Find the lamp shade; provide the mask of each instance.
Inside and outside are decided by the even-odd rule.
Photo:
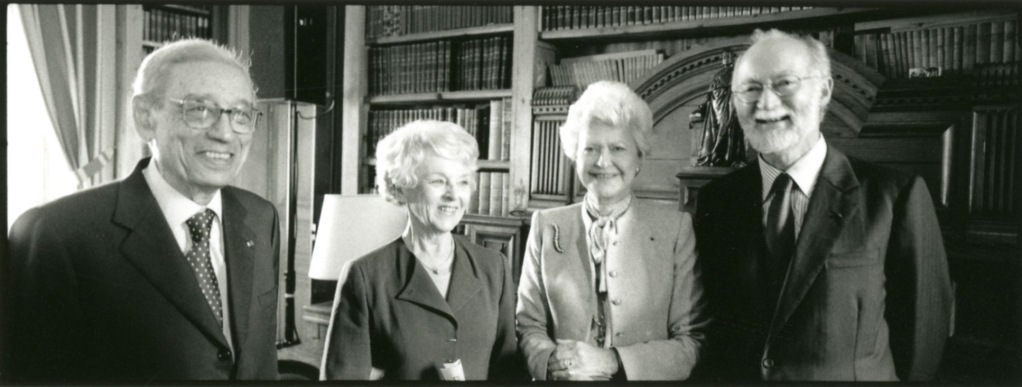
[[[405,209],[389,202],[377,194],[367,195],[335,195],[329,194],[325,196],[316,236],[309,273],[310,278],[321,280],[337,280],[345,264],[366,254],[392,241],[401,235],[407,225],[408,219]]]

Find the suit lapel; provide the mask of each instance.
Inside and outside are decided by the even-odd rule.
[[[221,190],[224,215],[222,220],[224,244],[224,255],[227,267],[230,319],[233,334],[239,343],[244,343],[248,332],[249,313],[253,291],[253,251],[254,233],[246,222],[247,211],[229,187]]]
[[[447,298],[447,302],[454,313],[458,315],[471,299],[475,297],[482,289],[482,282],[478,277],[478,269],[475,261],[476,257],[472,257],[464,246],[455,239],[455,261],[453,265],[451,280]]]
[[[397,249],[398,265],[400,272],[399,280],[406,283],[396,298],[414,303],[442,314],[449,318],[453,323],[458,324],[455,315],[447,301],[443,299],[426,271],[407,248],[402,241],[398,240],[393,247]]]
[[[120,248],[123,255],[165,298],[209,337],[227,346],[227,343],[214,314],[202,295],[197,281],[178,246],[156,201],[141,172],[148,163],[147,159],[140,162],[133,173],[120,184],[114,217],[114,221],[130,230]]]
[[[753,163],[739,171],[746,176],[742,176],[737,180],[746,184],[733,193],[736,197],[733,216],[739,221],[732,223],[743,229],[735,230],[745,243],[740,244],[746,248],[745,254],[739,254],[743,257],[751,257],[757,261],[753,267],[758,267],[761,247],[763,246],[763,220],[762,197],[762,178],[757,164]]]
[[[828,152],[806,212],[800,234],[797,240],[793,258],[770,330],[770,338],[774,337],[787,322],[825,265],[826,258],[841,233],[847,219],[851,218],[858,209],[856,190],[859,185],[847,157],[832,147],[828,147]]]
[[[581,266],[581,270],[586,276],[588,287],[588,291],[584,294],[591,294],[595,291],[594,286],[594,269],[589,250],[587,240],[588,230],[585,229],[585,222],[583,218],[583,214],[584,208],[577,211],[571,211],[574,213],[572,222],[567,222],[564,232],[565,239],[569,244],[573,241],[577,252],[573,255],[577,257]],[[572,251],[566,251],[570,258]],[[594,297],[592,302],[596,302]]]

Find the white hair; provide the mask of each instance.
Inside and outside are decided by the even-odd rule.
[[[255,84],[251,77],[250,69],[251,63],[237,52],[225,46],[218,45],[210,41],[196,38],[190,38],[167,43],[145,57],[138,70],[133,85],[133,97],[141,96],[150,101],[162,97],[170,81],[171,69],[175,66],[186,63],[205,62],[222,63],[236,68],[244,73],[255,89]]]
[[[612,81],[599,81],[588,86],[584,93],[570,106],[566,120],[560,128],[559,133],[565,155],[571,160],[575,161],[578,144],[578,137],[582,128],[590,126],[595,122],[609,126],[628,130],[637,142],[640,158],[651,153],[652,121],[652,113],[645,101],[641,98],[625,84]]]
[[[459,125],[449,122],[430,120],[417,120],[402,126],[378,142],[376,149],[376,183],[380,193],[386,200],[401,205],[405,204],[394,195],[395,189],[416,187],[418,183],[417,169],[428,156],[435,156],[461,162],[471,170],[476,171],[479,153],[477,140]]]

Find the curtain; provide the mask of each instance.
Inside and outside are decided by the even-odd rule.
[[[117,59],[116,8],[112,5],[50,4],[19,5],[31,54],[43,93],[45,103],[68,163],[78,176],[80,188],[96,185],[113,179],[113,168],[105,168],[113,153],[116,141],[118,104],[116,71],[118,67]]]

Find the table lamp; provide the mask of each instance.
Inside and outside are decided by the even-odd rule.
[[[327,194],[324,199],[310,265],[309,275],[311,279],[337,281],[344,265],[392,241],[400,236],[407,226],[408,217],[404,208],[388,202],[378,194],[354,195],[345,195]]]

